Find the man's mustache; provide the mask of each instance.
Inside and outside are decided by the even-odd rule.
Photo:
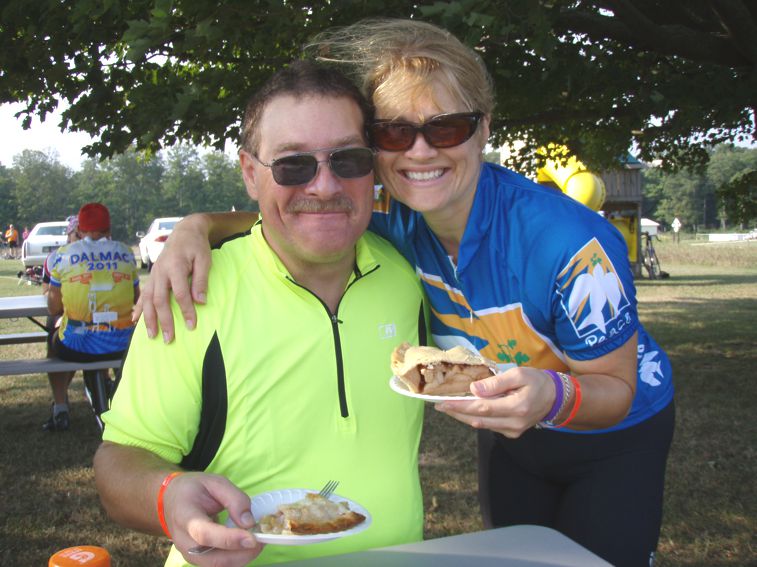
[[[351,200],[344,196],[339,196],[329,200],[311,199],[301,199],[290,203],[286,209],[288,213],[324,213],[341,212],[348,213],[354,211],[354,206]]]

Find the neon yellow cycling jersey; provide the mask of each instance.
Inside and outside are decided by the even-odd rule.
[[[423,515],[417,458],[422,421],[422,402],[398,395],[389,388],[391,351],[404,339],[417,345],[424,335],[423,296],[417,279],[407,263],[381,238],[368,233],[357,243],[357,262],[336,312],[332,314],[319,298],[296,282],[268,246],[257,224],[250,233],[226,242],[213,253],[207,305],[199,305],[197,327],[191,333],[178,324],[176,340],[170,344],[148,339],[142,322],[137,326],[112,409],[105,414],[105,440],[146,449],[171,462],[223,475],[249,495],[285,488],[319,489],[329,478],[341,481],[337,493],[362,505],[373,515],[370,528],[359,534],[316,545],[296,546],[268,545],[253,565],[342,553],[422,539]],[[185,565],[181,555],[173,549],[166,565]],[[174,317],[181,316],[174,302]]]

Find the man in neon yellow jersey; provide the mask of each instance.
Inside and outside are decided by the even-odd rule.
[[[104,441],[95,458],[96,480],[105,509],[118,522],[144,532],[169,535],[175,544],[165,565],[245,565],[255,559],[255,565],[347,552],[422,539],[423,515],[417,458],[422,420],[422,402],[396,395],[388,386],[390,353],[399,342],[424,343],[426,326],[422,292],[410,267],[384,240],[366,232],[373,204],[373,157],[363,128],[371,113],[358,90],[341,74],[309,62],[296,62],[274,76],[247,104],[239,160],[248,194],[259,202],[262,220],[245,233],[228,240],[214,250],[208,303],[198,310],[197,328],[170,344],[149,340],[143,323],[136,330],[111,410],[105,413]],[[318,488],[331,478],[340,480],[338,494],[362,505],[372,516],[372,526],[359,534],[311,546],[261,546],[248,530],[223,526],[226,515],[243,528],[252,527],[249,496],[278,488]],[[200,544],[217,548],[202,556],[191,556],[187,550]]]

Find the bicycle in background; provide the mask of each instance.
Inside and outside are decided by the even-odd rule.
[[[18,285],[26,284],[27,285],[42,285],[43,281],[43,266],[32,266],[16,273],[19,279]]]
[[[643,242],[642,243],[642,263],[648,274],[649,279],[660,279],[668,277],[667,273],[662,271],[660,267],[660,263],[652,242],[652,235],[647,231],[643,231],[641,234]]]

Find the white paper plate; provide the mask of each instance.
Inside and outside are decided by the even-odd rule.
[[[308,535],[270,534],[257,533],[253,527],[252,532],[256,539],[262,543],[280,545],[305,545],[332,540],[356,534],[366,530],[371,524],[372,518],[369,512],[358,504],[348,499],[332,493],[330,500],[336,502],[346,502],[350,510],[364,515],[366,519],[360,524],[351,529],[338,532]],[[280,505],[293,503],[302,499],[309,493],[317,492],[317,490],[295,489],[284,489],[271,491],[251,497],[251,510],[256,521],[269,514],[275,513]],[[230,518],[226,523],[230,526],[235,526]]]
[[[391,389],[400,394],[408,397],[415,398],[431,402],[470,400],[478,399],[479,398],[469,393],[461,395],[429,395],[412,392],[397,376],[392,376],[389,382]]]

